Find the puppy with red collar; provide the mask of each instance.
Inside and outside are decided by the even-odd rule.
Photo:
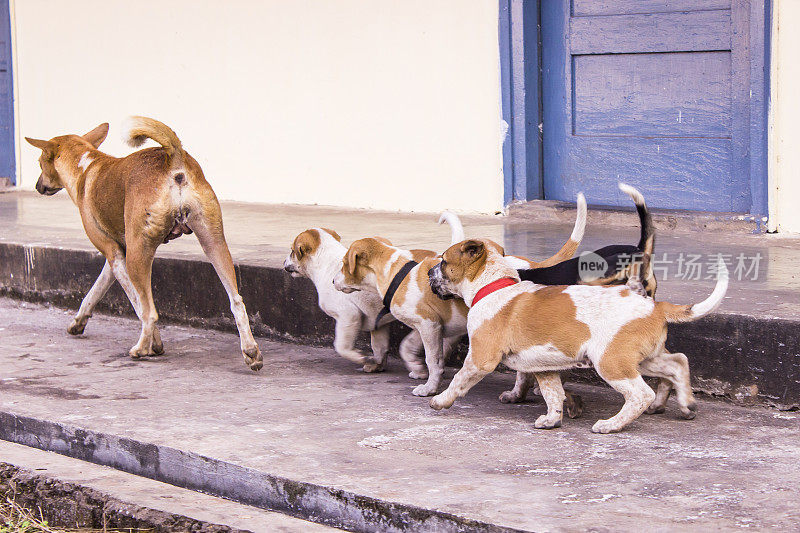
[[[430,400],[433,409],[448,408],[501,362],[518,372],[534,372],[549,411],[534,422],[536,428],[552,428],[561,426],[564,397],[559,371],[591,363],[602,378],[624,396],[625,402],[621,410],[612,418],[597,421],[591,429],[598,434],[619,431],[642,414],[657,396],[643,379],[641,374],[667,378],[677,386],[679,404],[692,398],[688,368],[684,360],[671,357],[664,349],[668,324],[695,320],[711,312],[721,303],[727,289],[728,271],[723,261],[719,261],[717,285],[708,299],[694,305],[677,305],[644,297],[625,286],[545,286],[520,281],[519,274],[504,261],[503,248],[489,240],[468,240],[450,247],[428,272],[432,292],[442,297],[461,297],[469,308],[467,323],[470,347],[464,364],[445,391]],[[685,409],[694,410],[692,405],[681,405]]]
[[[362,290],[347,294],[333,288],[333,277],[341,270],[342,262],[347,250],[337,232],[326,228],[311,228],[297,235],[284,262],[284,269],[294,277],[307,277],[313,282],[317,291],[320,309],[335,320],[335,333],[334,348],[340,356],[363,366],[363,372],[379,372],[385,369],[389,345],[389,324],[395,320],[392,315],[383,311],[385,306],[372,281]],[[399,352],[409,371],[411,379],[426,379],[429,373],[418,357],[422,349],[422,342],[418,332],[414,330],[400,342]],[[443,213],[439,223],[448,222],[451,228],[451,243],[459,242],[464,239],[463,227],[457,217],[449,213]],[[371,340],[372,358],[355,348],[357,337],[363,331],[369,331]],[[387,239],[375,238],[387,245],[392,245]]]
[[[378,238],[368,238],[355,241],[344,256],[340,271],[335,275],[333,282],[336,289],[348,293],[359,291],[377,291],[383,299],[387,310],[396,318],[417,332],[424,346],[428,378],[426,382],[414,388],[412,394],[419,396],[429,396],[437,393],[441,383],[446,357],[456,343],[467,331],[467,307],[461,299],[442,300],[432,292],[428,279],[428,270],[438,262],[435,252],[426,250],[406,250],[395,247]],[[579,244],[571,238],[556,255],[545,261],[549,264],[569,259]],[[585,220],[585,202],[579,199],[579,214],[573,236],[577,233],[582,237]]]

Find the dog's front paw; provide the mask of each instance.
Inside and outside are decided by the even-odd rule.
[[[513,403],[520,403],[523,399],[522,395],[513,390],[509,391],[502,392],[499,398],[500,402],[508,404]]]
[[[549,418],[547,414],[538,417],[533,426],[538,429],[551,429],[561,427],[562,422],[561,417],[555,417]]]
[[[436,385],[426,383],[416,387],[412,390],[412,394],[416,396],[422,396],[420,397],[430,396],[436,394],[437,390]]]
[[[363,365],[363,372],[368,373],[376,373],[384,371],[385,369],[383,365],[379,363],[373,361],[369,361]]]
[[[242,350],[243,355],[245,362],[251,370],[255,371],[259,371],[263,366],[263,362],[261,353],[257,345],[253,345],[253,346]]]
[[[411,379],[415,379],[419,380],[428,378],[428,374],[427,371],[418,371],[414,370],[414,371],[409,372],[409,376]]]
[[[432,397],[429,404],[432,409],[439,410],[449,408],[453,405],[454,401],[447,398],[445,394],[443,393]]]
[[[593,426],[591,430],[594,434],[595,433],[605,434],[617,432],[622,429],[609,420],[598,420]]]
[[[88,321],[87,319],[82,320],[74,319],[67,331],[71,335],[80,335],[84,333],[85,328]]]

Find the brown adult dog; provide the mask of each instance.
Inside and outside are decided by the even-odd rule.
[[[164,349],[156,323],[158,317],[151,293],[151,275],[153,259],[158,246],[184,234],[196,233],[202,248],[216,270],[228,295],[239,333],[244,360],[252,370],[262,369],[262,357],[251,332],[245,306],[238,292],[234,265],[224,237],[220,206],[198,163],[185,151],[175,133],[160,121],[142,117],[134,117],[128,140],[132,146],[139,146],[149,137],[162,147],[142,149],[123,158],[115,158],[96,150],[107,136],[109,126],[106,122],[84,135],[65,135],[46,140],[25,138],[30,144],[42,150],[39,160],[42,172],[35,187],[38,193],[50,196],[65,188],[79,211],[87,236],[106,259],[102,272],[85,298],[68,332],[73,335],[82,334],[94,308],[116,279],[124,289],[142,324],[141,337],[129,352],[132,358],[163,353]]]

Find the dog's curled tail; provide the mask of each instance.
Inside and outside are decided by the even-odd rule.
[[[133,147],[140,147],[148,138],[153,140],[164,148],[171,165],[174,168],[182,166],[183,162],[183,151],[181,142],[174,131],[166,125],[159,121],[154,119],[140,116],[132,116],[129,120],[129,126],[126,142]]]
[[[662,307],[666,321],[670,323],[687,322],[692,321],[708,314],[715,310],[721,303],[727,291],[729,279],[729,272],[722,257],[719,257],[717,265],[717,282],[713,291],[710,296],[701,302],[693,305],[678,305],[665,302],[659,302],[655,305]]]
[[[465,240],[465,234],[464,229],[459,217],[455,214],[449,211],[445,211],[441,213],[438,223],[441,224],[448,223],[451,229],[451,246]]]

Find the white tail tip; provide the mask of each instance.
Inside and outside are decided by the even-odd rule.
[[[631,186],[621,182],[618,185],[619,189],[626,194],[629,195],[636,204],[644,204],[645,200],[642,194],[635,188]]]

